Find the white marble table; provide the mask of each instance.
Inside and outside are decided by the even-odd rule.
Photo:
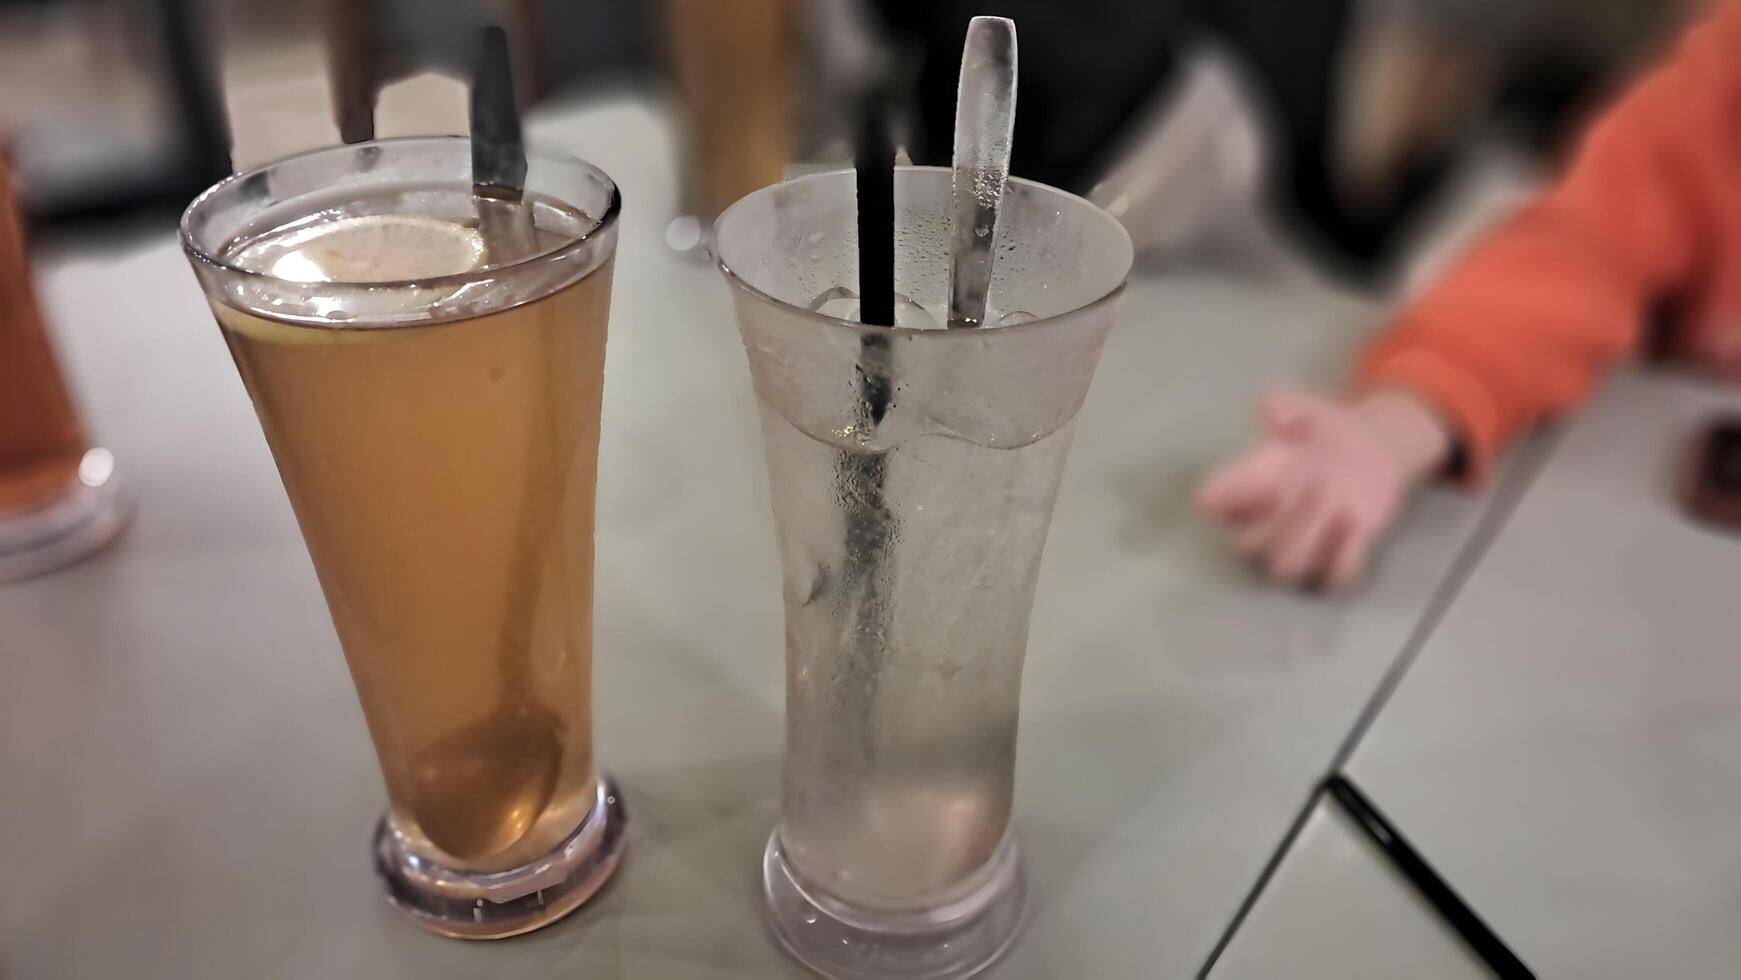
[[[1681,509],[1676,485],[1686,444],[1702,421],[1719,410],[1741,411],[1741,391],[1663,375],[1629,374],[1617,378],[1569,429],[1354,754],[1346,771],[1468,904],[1539,976],[1584,978],[1733,977],[1741,958],[1741,554],[1741,538],[1691,522]],[[1373,855],[1341,862],[1346,844],[1307,832],[1289,854],[1226,956],[1285,948],[1301,923],[1322,917],[1324,904],[1360,907],[1375,875]],[[1358,943],[1372,919],[1346,915],[1324,926],[1327,942]]]
[[[95,424],[142,499],[137,524],[113,552],[56,576],[0,590],[0,875],[0,974],[9,977],[797,977],[766,938],[760,915],[757,858],[777,810],[783,680],[778,573],[755,415],[739,342],[717,274],[667,252],[661,230],[676,206],[669,134],[657,114],[628,102],[544,117],[533,136],[591,158],[619,178],[626,200],[609,355],[600,492],[596,713],[601,759],[620,778],[632,807],[633,843],[622,875],[599,900],[559,926],[503,944],[467,944],[430,937],[395,919],[372,878],[365,845],[384,798],[363,725],[313,574],[243,390],[170,237],[57,260],[42,278],[65,358]],[[1249,438],[1256,393],[1277,379],[1331,380],[1371,319],[1367,308],[1325,290],[1181,273],[1136,281],[1080,424],[1039,587],[1025,684],[1017,808],[1032,880],[1031,924],[997,977],[1176,977],[1195,973],[1483,517],[1485,499],[1435,491],[1412,510],[1370,588],[1351,600],[1296,596],[1259,583],[1187,508],[1201,469]]]

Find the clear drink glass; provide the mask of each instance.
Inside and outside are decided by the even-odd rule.
[[[1023,914],[1026,883],[1010,826],[1021,668],[1041,554],[1074,425],[1114,318],[1133,257],[1129,236],[1114,218],[1078,197],[1038,184],[1012,179],[1004,197],[987,328],[946,331],[950,172],[902,167],[895,182],[897,328],[858,323],[850,287],[857,282],[854,176],[849,172],[815,175],[756,191],[729,209],[716,224],[720,264],[730,284],[760,412],[784,583],[787,649],[787,740],[782,815],[764,856],[764,884],[775,934],[797,958],[825,975],[844,978],[966,977],[988,966],[1013,942]]]
[[[389,806],[375,837],[375,862],[392,902],[424,928],[458,938],[496,938],[529,931],[566,915],[602,887],[622,858],[625,810],[613,783],[594,768],[591,717],[593,524],[604,353],[619,196],[606,174],[577,159],[533,155],[524,209],[473,197],[468,140],[445,137],[371,142],[311,152],[223,181],[193,202],[182,222],[182,242],[252,399],[325,593],[385,777]],[[441,241],[482,242],[481,267],[412,279],[383,274],[310,282],[309,261],[403,261],[402,235],[422,235],[443,228]],[[331,238],[325,250],[289,248],[300,228],[333,231],[341,220],[368,224],[361,237]]]
[[[127,513],[109,450],[88,444],[53,354],[31,282],[23,231],[5,160],[0,156],[0,584],[53,571],[105,546],[123,530]]]

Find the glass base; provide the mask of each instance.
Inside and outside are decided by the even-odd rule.
[[[390,902],[418,926],[444,936],[466,939],[498,939],[526,933],[555,922],[579,907],[602,888],[621,862],[625,848],[626,808],[613,780],[600,777],[594,803],[583,823],[550,854],[520,867],[501,872],[475,873],[444,868],[407,851],[386,816],[379,824],[374,841],[375,867],[385,882]]]
[[[129,502],[113,469],[113,458],[106,450],[92,449],[87,451],[79,476],[71,479],[58,497],[43,506],[20,514],[0,514],[0,583],[13,582],[59,570],[105,547],[117,538],[126,525],[130,512]]]
[[[792,956],[817,973],[835,980],[892,980],[896,978],[935,978],[939,980],[971,977],[990,967],[1014,944],[1023,923],[1027,890],[1019,849],[1013,836],[1006,836],[967,894],[945,906],[920,912],[892,912],[858,909],[806,889],[786,861],[777,831],[771,836],[764,856],[763,881],[773,935]]]

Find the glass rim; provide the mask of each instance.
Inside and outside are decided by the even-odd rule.
[[[322,146],[284,156],[220,180],[196,196],[184,210],[178,224],[178,237],[184,253],[200,264],[247,281],[263,281],[295,286],[330,286],[387,290],[459,286],[518,271],[554,264],[565,259],[617,224],[623,203],[619,186],[603,169],[573,154],[538,151],[528,152],[528,159],[542,159],[581,166],[603,181],[610,193],[607,206],[589,230],[547,251],[506,264],[433,277],[363,282],[344,280],[310,283],[248,269],[224,260],[195,240],[190,224],[195,213],[217,195],[236,184],[258,176],[291,161],[372,146],[419,143],[438,144],[470,143],[469,137],[461,135],[424,135],[381,138],[356,143]]]
[[[1119,231],[1131,253],[1131,264],[1117,284],[1097,297],[1064,311],[1017,324],[972,328],[924,327],[872,324],[822,313],[781,300],[751,284],[728,266],[718,245],[717,232],[726,218],[751,198],[779,187],[855,174],[853,168],[839,168],[793,178],[752,191],[731,205],[715,219],[717,267],[731,286],[765,302],[808,318],[861,331],[899,335],[940,335],[984,338],[988,333],[1024,332],[1053,325],[1058,321],[1104,306],[1117,300],[1127,288],[1130,270],[1134,267],[1135,247],[1124,224],[1109,212],[1080,195],[1034,180],[1013,176],[1007,178],[1008,182],[1036,189],[1079,204],[1110,221]],[[929,172],[951,174],[951,167],[907,165],[895,167],[896,172]]]

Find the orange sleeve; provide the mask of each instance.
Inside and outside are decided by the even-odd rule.
[[[1697,276],[1702,229],[1696,174],[1737,146],[1741,99],[1741,2],[1727,2],[1717,15],[1687,35],[1674,55],[1596,120],[1559,183],[1474,249],[1402,314],[1365,353],[1355,381],[1362,388],[1398,386],[1420,393],[1439,409],[1459,439],[1468,478],[1478,479],[1499,449],[1520,431],[1583,400],[1603,371],[1635,352],[1647,307]]]

